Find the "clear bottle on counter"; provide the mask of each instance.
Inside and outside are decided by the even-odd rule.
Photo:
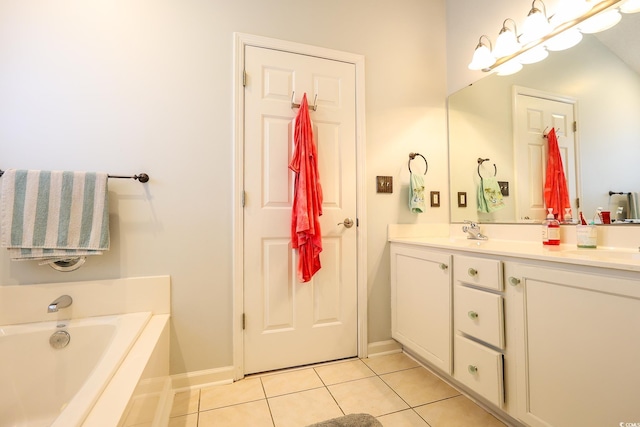
[[[542,223],[542,239],[543,245],[560,245],[560,224],[558,220],[556,220],[553,214],[553,208],[548,208],[548,214],[546,218]]]

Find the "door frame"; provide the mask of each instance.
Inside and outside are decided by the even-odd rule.
[[[513,151],[513,164],[517,165],[516,159],[515,146],[517,142],[517,122],[518,96],[520,95],[538,98],[570,104],[573,107],[574,121],[578,122],[578,100],[570,96],[548,92],[523,86],[513,85],[512,90],[512,138],[514,146]],[[580,149],[579,132],[577,130],[573,132],[574,144],[574,155],[576,192],[575,196],[577,200],[576,207],[580,209],[582,201],[582,194],[580,154]],[[515,206],[516,220],[519,221],[519,211],[517,203]],[[514,182],[515,188],[518,188],[518,182],[517,174],[514,173]]]
[[[367,262],[367,238],[365,168],[365,101],[364,56],[325,48],[242,33],[234,33],[234,72],[233,76],[234,100],[234,137],[233,228],[233,298],[232,311],[234,380],[244,378],[244,334],[243,330],[244,294],[244,220],[243,209],[244,169],[244,74],[245,46],[252,46],[279,50],[292,53],[312,56],[354,64],[355,68],[356,106],[356,193],[357,243],[357,310],[358,314],[357,341],[358,357],[367,357]]]

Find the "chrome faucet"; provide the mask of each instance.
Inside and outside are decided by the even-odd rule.
[[[62,295],[55,300],[51,303],[48,306],[47,312],[50,313],[58,312],[59,309],[69,307],[72,303],[73,302],[72,298],[68,295]]]
[[[472,221],[466,220],[464,222],[465,224],[469,224],[462,227],[462,231],[468,234],[467,238],[474,240],[486,240],[489,238],[480,232],[480,228],[478,224]]]

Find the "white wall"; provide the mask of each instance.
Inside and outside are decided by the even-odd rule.
[[[231,274],[232,163],[233,159],[232,50],[233,32],[244,32],[362,54],[366,57],[366,94],[369,338],[371,342],[390,338],[389,273],[386,228],[387,223],[435,223],[448,221],[445,103],[445,1],[400,0],[395,2],[258,0],[171,0],[159,2],[148,0],[84,1],[76,0],[3,0],[0,4],[0,168],[102,170],[115,174],[149,173],[149,184],[110,180],[112,248],[107,254],[90,260],[78,272],[61,273],[29,263],[10,262],[4,253],[0,258],[0,284],[9,285],[105,279],[168,274],[172,276],[172,303],[171,370],[178,373],[232,365]],[[409,151],[418,151],[429,159],[428,190],[440,190],[443,205],[420,215],[410,214],[406,206],[408,173],[406,165]],[[393,175],[394,194],[375,194],[375,175]]]

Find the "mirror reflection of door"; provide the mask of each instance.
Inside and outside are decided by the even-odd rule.
[[[573,217],[576,218],[578,213],[578,188],[576,156],[576,135],[574,128],[576,101],[569,97],[547,94],[536,90],[519,87],[514,87],[514,113],[514,154],[516,187],[519,191],[515,194],[516,208],[516,216],[519,222],[539,222],[545,219],[547,212],[544,200],[544,189],[548,150],[548,141],[544,136],[551,128],[555,128],[562,159],[572,210]],[[558,212],[557,218],[562,220],[564,212]]]

